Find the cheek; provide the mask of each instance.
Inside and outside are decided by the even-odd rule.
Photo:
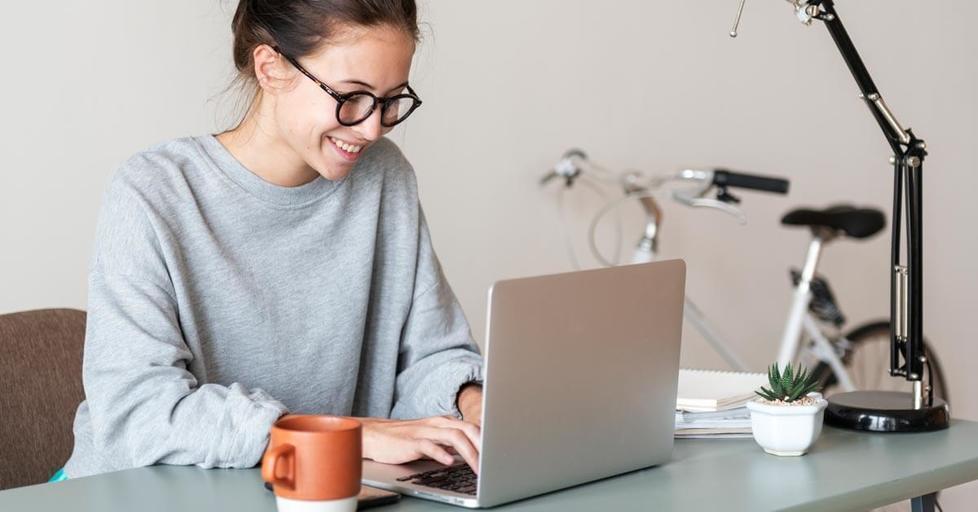
[[[326,102],[316,96],[309,98],[299,94],[290,94],[282,97],[282,101],[278,103],[277,120],[282,132],[297,142],[306,145],[319,144],[315,139],[321,138],[323,133],[337,128],[341,126],[335,118],[335,102]]]

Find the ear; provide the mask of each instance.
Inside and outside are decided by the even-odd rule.
[[[255,47],[253,51],[254,73],[260,88],[266,93],[273,94],[285,88],[293,81],[297,72],[285,58],[267,44],[262,44]]]

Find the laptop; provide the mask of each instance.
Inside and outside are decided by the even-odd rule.
[[[666,261],[495,282],[489,291],[482,421],[482,446],[478,478],[463,462],[451,467],[429,460],[393,465],[364,460],[362,483],[408,495],[471,508],[489,507],[665,463],[672,453],[685,283],[685,263],[681,260]]]

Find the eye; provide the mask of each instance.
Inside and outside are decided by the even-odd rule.
[[[339,112],[339,120],[343,123],[351,124],[356,123],[368,117],[372,112],[374,108],[374,99],[371,95],[364,93],[355,93],[347,97]]]
[[[399,123],[409,116],[417,106],[417,100],[410,96],[405,95],[390,100],[386,103],[382,113],[383,114],[382,125],[390,127]]]

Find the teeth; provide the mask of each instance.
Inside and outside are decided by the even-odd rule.
[[[352,153],[357,153],[362,150],[363,146],[349,144],[339,139],[332,137],[329,138],[340,148],[347,152]]]

